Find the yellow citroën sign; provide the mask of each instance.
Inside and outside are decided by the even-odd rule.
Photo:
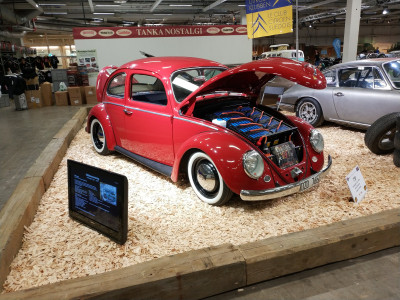
[[[246,0],[246,10],[247,28],[248,38],[257,38],[265,36],[268,36],[293,32],[292,2],[292,0]]]

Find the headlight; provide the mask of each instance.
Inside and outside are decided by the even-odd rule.
[[[323,151],[324,147],[324,142],[322,134],[317,130],[316,129],[312,129],[310,133],[310,142],[312,147],[317,153],[321,153]]]
[[[248,176],[254,179],[258,179],[263,173],[264,169],[264,163],[262,157],[254,150],[253,150],[246,152],[243,156],[243,166],[245,171]]]

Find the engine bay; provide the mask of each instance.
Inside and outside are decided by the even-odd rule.
[[[227,128],[242,136],[260,149],[268,159],[280,168],[285,169],[299,163],[303,158],[303,143],[297,128],[289,123],[279,112],[252,105],[248,102],[235,105],[231,105],[223,107],[219,106],[215,108],[214,112],[209,112],[204,114],[203,118],[213,123]]]

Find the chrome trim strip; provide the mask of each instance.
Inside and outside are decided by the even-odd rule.
[[[366,127],[368,127],[372,124],[367,124],[363,123],[353,122],[345,120],[339,119],[329,118],[328,122],[329,121],[337,122],[339,123],[346,124],[350,124]]]
[[[241,199],[245,201],[249,201],[268,200],[285,196],[300,192],[301,185],[305,182],[312,178],[316,178],[316,177],[320,176],[320,178],[324,177],[329,171],[332,165],[332,159],[330,155],[328,157],[328,165],[319,172],[300,181],[287,185],[265,190],[241,190],[240,195]],[[305,191],[308,189],[304,190]]]
[[[287,109],[292,112],[294,112],[294,105],[290,104],[286,104],[286,103],[279,102],[279,108],[283,107]]]
[[[152,111],[145,110],[141,109],[128,106],[125,106],[125,108],[132,109],[132,110],[144,112],[157,115],[168,117],[171,117],[172,115],[161,113],[156,112]]]
[[[117,106],[126,107],[124,105],[111,102],[108,102],[106,101],[101,103],[105,104],[116,105]]]
[[[141,109],[136,108],[128,106],[127,106],[120,104],[109,102],[103,102],[101,103],[107,104],[114,105],[130,109],[137,111],[139,111],[153,114],[167,117],[171,117],[172,115],[160,113],[155,112]]]
[[[186,119],[179,117],[173,117],[176,119],[184,121],[195,124],[202,126],[218,131],[219,129],[213,126],[207,125],[200,122],[195,121]]]

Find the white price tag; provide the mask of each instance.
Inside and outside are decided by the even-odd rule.
[[[355,203],[359,203],[363,200],[365,196],[367,191],[367,187],[364,179],[358,166],[357,166],[346,176],[346,180],[354,201]]]

